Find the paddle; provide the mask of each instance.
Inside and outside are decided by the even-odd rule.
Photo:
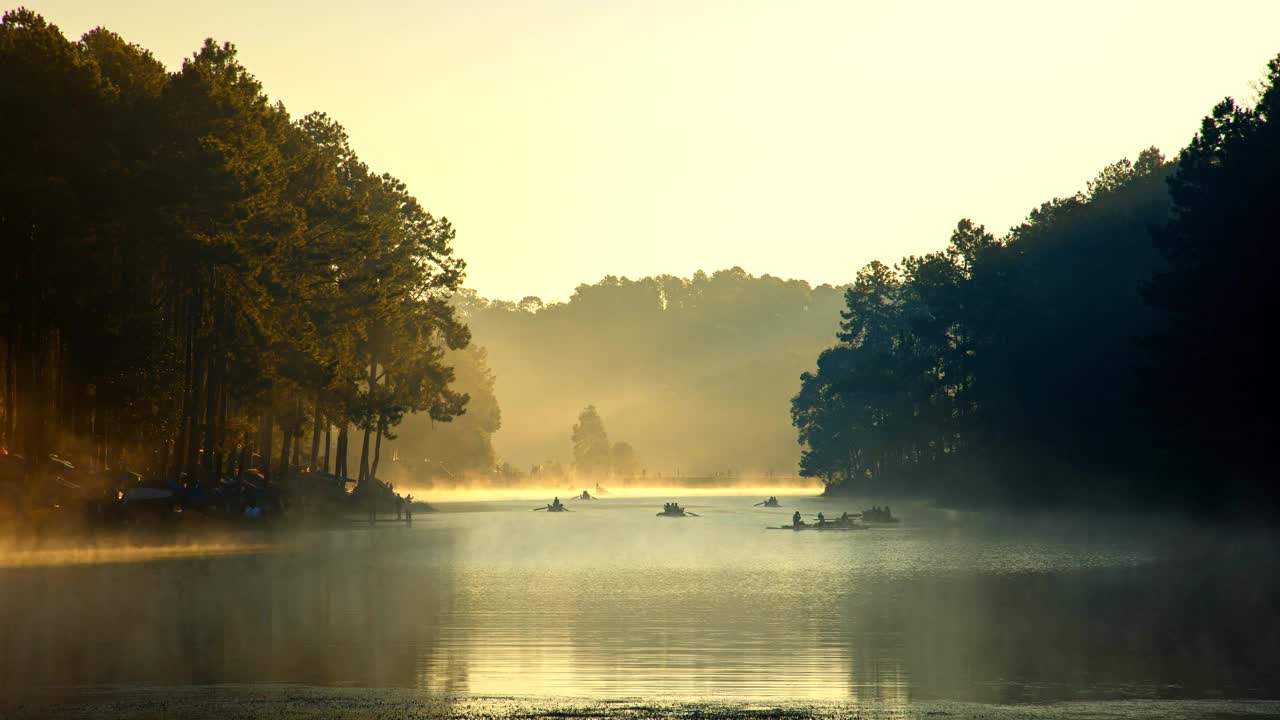
[[[685,509],[684,514],[695,517],[702,517],[699,515],[686,510]]]

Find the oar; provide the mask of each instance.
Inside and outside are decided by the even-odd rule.
[[[537,511],[548,510],[550,506],[545,506],[543,507],[533,508],[532,511]]]
[[[686,510],[685,509],[684,514],[695,517],[702,517],[699,515]]]
[[[761,506],[767,504],[767,501],[763,501],[755,504],[752,506]]]

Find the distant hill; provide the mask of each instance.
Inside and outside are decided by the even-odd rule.
[[[590,403],[598,408],[612,441],[625,440],[635,447],[640,467],[649,474],[711,475],[718,472],[794,474],[800,451],[787,413],[802,372],[811,368],[818,351],[833,344],[843,300],[843,288],[749,274],[737,267],[687,279],[666,275],[633,280],[609,276],[594,284],[579,286],[568,302],[548,304],[533,296],[519,302],[488,301],[466,290],[455,299],[478,344],[488,349],[488,364],[496,376],[496,396],[502,412],[502,427],[493,440],[498,457],[524,471],[544,461],[570,462],[570,430],[580,410]]]

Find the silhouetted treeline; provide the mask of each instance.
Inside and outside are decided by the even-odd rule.
[[[1270,449],[1275,437],[1277,392],[1271,378],[1270,325],[1280,309],[1271,286],[1280,224],[1280,59],[1272,62],[1255,109],[1224,101],[1173,164],[1153,149],[1105,168],[1083,193],[1046,202],[1001,238],[966,219],[959,223],[945,251],[905,259],[892,268],[877,262],[864,267],[847,293],[836,346],[820,354],[816,372],[805,373],[791,413],[804,446],[801,470],[845,491],[933,495],[956,501],[1070,502],[1272,511],[1280,497]]]
[[[595,284],[579,286],[568,302],[547,304],[532,296],[518,303],[485,300],[466,290],[455,300],[499,377],[504,427],[495,440],[499,454],[522,468],[566,464],[575,458],[567,429],[586,405],[594,405],[612,436],[624,438],[640,453],[634,474],[692,475],[724,472],[793,474],[799,454],[786,413],[795,378],[829,342],[829,320],[840,306],[841,289],[767,276],[754,276],[736,268],[684,278],[667,275],[637,279],[607,277]]]
[[[243,470],[256,452],[279,468],[306,465],[345,468],[349,426],[360,430],[360,477],[376,475],[381,441],[405,414],[421,411],[440,421],[461,414],[468,398],[449,389],[453,376],[443,352],[466,346],[470,334],[447,301],[461,282],[464,263],[452,255],[453,227],[432,216],[392,176],[373,172],[353,153],[343,128],[321,113],[293,119],[238,62],[234,46],[209,41],[171,74],[144,49],[97,28],[73,43],[32,11],[6,12],[0,28],[0,133],[5,140],[0,172],[0,359],[3,444],[34,459],[52,452],[166,474]]]

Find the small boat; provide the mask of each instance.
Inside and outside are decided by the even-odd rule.
[[[673,503],[665,507],[663,511],[656,513],[657,517],[701,517],[698,515],[689,511]]]
[[[798,531],[806,530],[829,531],[849,531],[862,528],[852,525],[846,525],[829,522],[822,524],[803,524],[796,526],[779,526],[775,527],[771,526],[765,529],[774,529]]]
[[[580,495],[577,496],[577,499],[582,500],[593,500],[597,498],[591,496],[589,492],[585,490],[583,490]]]
[[[755,504],[754,507],[778,508],[782,507],[776,497],[771,497],[763,501]]]
[[[892,515],[888,507],[883,508],[865,509],[861,515],[863,523],[875,523],[890,524],[899,522],[899,518]]]

